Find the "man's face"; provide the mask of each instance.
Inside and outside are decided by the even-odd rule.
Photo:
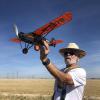
[[[65,52],[64,55],[65,63],[68,65],[76,64],[77,63],[79,59],[77,55],[73,52]]]

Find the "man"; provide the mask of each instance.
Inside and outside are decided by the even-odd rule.
[[[51,74],[52,75],[54,76],[56,80],[55,83],[54,91],[53,100],[82,100],[84,89],[84,87],[86,83],[86,73],[84,69],[79,67],[77,63],[78,62],[80,58],[84,57],[86,54],[86,52],[82,50],[81,51],[76,43],[69,43],[67,47],[68,48],[63,48],[59,51],[62,56],[63,56],[65,61],[66,67],[61,70],[58,69],[50,60],[47,56],[50,51],[48,43],[45,40],[44,42],[44,46],[40,48],[40,58],[43,64]]]

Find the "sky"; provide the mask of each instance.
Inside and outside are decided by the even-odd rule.
[[[57,45],[56,48],[50,47],[50,52],[48,56],[53,63],[55,64],[58,69],[65,67],[64,61],[63,57],[59,54],[59,49],[66,47],[68,43],[73,42],[77,43],[79,45],[80,49],[84,50],[88,53],[87,54],[84,58],[80,59],[79,66],[84,68],[85,69],[87,73],[87,77],[100,78],[100,10],[100,0],[0,0],[0,52],[0,77],[17,77],[21,76],[42,77],[51,77],[51,76],[44,66],[42,64],[39,58],[39,52],[33,50],[35,49],[31,48],[28,54],[24,55],[22,52],[19,44],[13,43],[9,40],[12,38],[16,36],[13,30],[13,24],[17,24],[19,31],[25,32],[26,33],[35,31],[38,28],[42,26],[50,21],[55,18],[65,13],[66,12],[72,12],[73,16],[71,21],[68,23],[54,30],[48,34],[47,39],[50,39],[49,40],[53,37],[56,39],[61,39],[65,42],[64,43]],[[24,43],[23,46],[24,48]]]

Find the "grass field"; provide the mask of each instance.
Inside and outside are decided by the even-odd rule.
[[[54,80],[52,79],[0,79],[0,100],[50,100],[51,96],[53,92],[53,90]],[[99,97],[100,95],[100,80],[87,80],[87,84],[85,90],[85,95],[86,97],[93,96],[97,96]],[[89,100],[88,98],[87,100]],[[96,100],[95,98],[94,100]],[[100,99],[97,99],[99,100],[100,100]]]
[[[100,96],[100,80],[87,80],[87,84],[85,90],[85,95],[88,96]]]

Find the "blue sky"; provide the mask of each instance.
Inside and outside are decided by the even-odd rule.
[[[98,0],[0,0],[0,52],[0,76],[13,76],[17,74],[20,76],[24,75],[25,76],[37,76],[46,77],[51,76],[42,64],[39,59],[39,52],[37,52],[32,49],[30,49],[29,53],[26,55],[22,54],[19,44],[16,44],[9,41],[9,39],[15,37],[15,34],[13,30],[13,24],[15,24],[16,23],[20,31],[27,33],[27,32],[31,32],[38,28],[67,11],[71,11],[73,14],[73,18],[71,22],[62,26],[59,28],[52,31],[47,37],[49,39],[53,37],[57,39],[61,39],[64,40],[64,43],[57,45],[56,48],[50,47],[51,51],[49,55],[48,56],[55,65],[60,69],[64,67],[65,65],[62,57],[58,52],[60,48],[64,47],[70,42],[75,42],[79,45],[81,49],[85,50],[87,52],[87,56],[81,59],[79,65],[84,68],[86,69],[88,78],[89,77],[100,77],[100,25],[100,1]]]

